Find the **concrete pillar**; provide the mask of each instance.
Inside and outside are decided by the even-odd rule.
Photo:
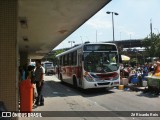
[[[20,52],[20,65],[22,66],[29,63],[28,58],[28,53],[26,52]]]
[[[18,4],[18,0],[0,0],[0,101],[3,101],[8,111],[18,111],[18,61],[18,54],[17,35],[17,28],[18,8],[17,10]]]

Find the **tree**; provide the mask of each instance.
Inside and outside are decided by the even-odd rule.
[[[156,37],[157,41],[156,39],[156,45],[155,49],[156,51],[155,52],[156,56],[160,58],[160,34],[157,36]]]
[[[157,34],[157,35],[153,33],[152,36],[152,38],[147,36],[143,41],[142,43],[144,44],[145,48],[145,49],[147,53],[150,57],[160,57],[160,34]]]
[[[57,60],[56,55],[57,55],[65,51],[66,50],[60,49],[62,50],[56,50],[53,52],[52,53],[50,56],[50,58],[54,59],[53,60],[53,63],[56,64],[57,64]]]
[[[54,66],[55,65],[57,64],[57,60],[56,55],[57,55],[65,51],[66,50],[60,49],[62,50],[56,50],[51,52],[46,56],[42,59],[46,59],[53,62]]]

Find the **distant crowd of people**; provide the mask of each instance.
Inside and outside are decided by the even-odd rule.
[[[150,74],[154,75],[156,73],[160,73],[160,61],[157,61],[153,63],[146,63],[143,65],[137,64],[136,66],[132,66],[128,64],[121,64],[120,68],[121,72],[121,76],[122,78],[125,77],[129,78],[132,74],[140,74],[146,76],[148,76]]]
[[[158,61],[160,60],[156,61],[153,63],[146,63],[143,65],[137,64],[137,65],[133,67],[130,65],[125,65],[121,64],[120,68],[121,74],[120,72],[121,80],[123,79],[121,78],[128,78],[128,83],[131,84],[135,84],[140,87],[142,87],[143,80],[144,81],[146,81],[146,76],[151,76],[151,77],[153,76],[160,77],[160,61]],[[147,90],[156,94],[159,95],[160,90],[159,88],[160,86],[157,85],[157,87],[150,86],[149,85]]]

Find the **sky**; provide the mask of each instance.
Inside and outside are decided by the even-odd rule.
[[[115,41],[133,39],[142,39],[146,37],[150,34],[150,23],[152,23],[152,29],[153,33],[158,34],[160,31],[160,13],[159,15],[160,0],[113,0],[103,8],[87,21],[79,28],[69,36],[54,49],[58,49],[70,47],[71,47],[71,43],[68,43],[68,41],[74,41],[76,42],[72,44],[72,46],[74,45],[83,43],[87,41],[94,42],[98,41],[96,42],[112,41],[113,39],[112,15],[110,14],[106,14],[107,11],[116,12],[120,15],[114,15],[114,27]]]

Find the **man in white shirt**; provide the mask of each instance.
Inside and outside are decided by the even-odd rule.
[[[36,60],[36,64],[35,75],[35,79],[36,85],[38,96],[35,103],[38,107],[39,105],[42,106],[44,105],[44,98],[42,94],[43,87],[44,83],[44,70],[42,66],[41,65],[41,61],[40,60]]]

